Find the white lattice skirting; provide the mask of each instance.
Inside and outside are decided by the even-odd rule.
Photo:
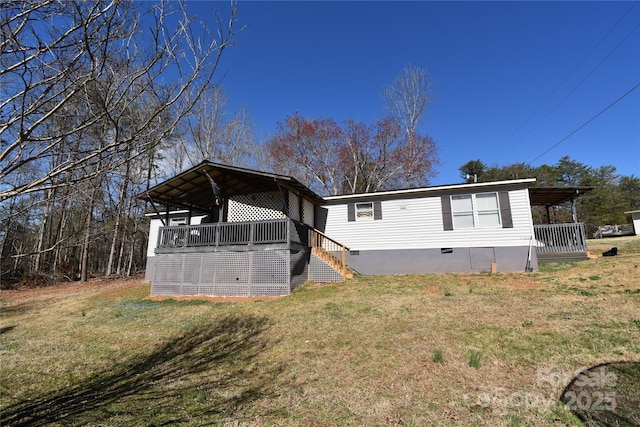
[[[286,250],[267,250],[263,251],[203,253],[199,254],[160,254],[156,256],[152,285],[151,295],[187,296],[192,295],[221,296],[255,296],[262,295],[277,296],[289,294],[291,290],[290,265],[290,253]]]

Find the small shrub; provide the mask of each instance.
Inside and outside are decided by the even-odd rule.
[[[433,362],[441,364],[444,363],[444,358],[442,349],[439,348],[435,350],[433,356]]]
[[[338,318],[344,317],[341,308],[336,304],[332,302],[327,302],[325,305],[325,309],[329,317]]]
[[[479,369],[481,356],[480,352],[476,350],[472,350],[470,354],[469,362],[469,366],[476,369]]]
[[[584,296],[594,296],[597,294],[592,290],[574,287],[572,287],[568,289],[572,291],[574,291],[577,295]]]

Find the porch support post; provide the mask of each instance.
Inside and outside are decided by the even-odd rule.
[[[284,210],[284,214],[285,214],[287,218],[291,218],[291,216],[289,210],[288,202],[285,191],[282,187],[277,179],[274,179],[277,185],[279,191],[282,197]]]
[[[546,214],[547,218],[547,222],[548,224],[552,224],[550,211],[551,207],[551,205],[545,205]]]
[[[161,222],[163,226],[166,226],[167,224],[158,210],[153,200],[149,194],[147,192],[147,195],[146,195],[151,204],[153,209],[157,215]]]
[[[571,200],[572,218],[574,223],[575,223],[579,222],[577,220],[576,203],[575,198],[572,197]]]

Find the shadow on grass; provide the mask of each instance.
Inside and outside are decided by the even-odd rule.
[[[13,330],[17,326],[13,325],[12,326],[2,327],[0,327],[0,335],[4,334]]]
[[[33,302],[17,303],[11,303],[4,301],[0,301],[0,318],[26,314],[36,308],[36,306]]]
[[[640,362],[614,362],[600,364],[582,371],[566,386],[560,399],[563,404],[587,426],[640,426]]]
[[[121,425],[164,425],[197,421],[198,425],[212,424],[255,400],[270,396],[269,386],[278,376],[280,369],[276,367],[251,368],[252,361],[268,344],[263,335],[268,326],[267,318],[244,315],[231,315],[199,326],[164,344],[145,357],[114,366],[78,384],[47,393],[40,397],[5,407],[2,411],[2,426],[38,426],[56,423],[72,425],[111,420]]]

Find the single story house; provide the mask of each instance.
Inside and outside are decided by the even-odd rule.
[[[146,277],[152,284],[152,295],[285,295],[307,280],[329,282],[344,281],[352,271],[363,274],[383,274],[535,271],[540,262],[569,259],[587,259],[584,227],[581,223],[533,225],[531,205],[550,207],[576,198],[590,189],[585,187],[563,188],[532,188],[535,179],[521,179],[495,182],[458,184],[432,187],[326,197],[322,198],[292,177],[205,161],[200,164],[140,194],[136,198],[148,201],[153,209],[149,214],[150,227]]]
[[[350,247],[346,263],[356,271],[364,274],[446,273],[450,272],[523,271],[527,268],[537,269],[538,265],[535,251],[534,234],[528,187],[536,179],[521,179],[507,181],[452,185],[394,191],[326,197],[324,208],[328,211],[324,233]]]

